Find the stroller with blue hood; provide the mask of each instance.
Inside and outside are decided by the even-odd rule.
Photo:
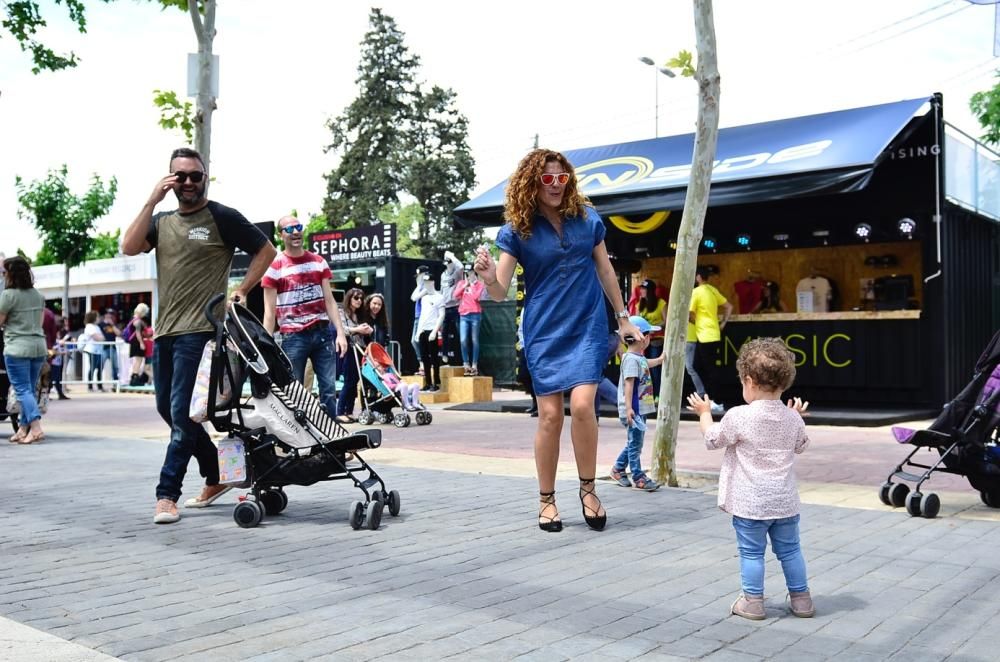
[[[348,515],[352,528],[378,529],[385,506],[394,517],[400,512],[400,496],[396,490],[389,491],[381,477],[362,457],[361,451],[381,446],[381,430],[366,430],[350,433],[327,414],[316,397],[293,378],[289,360],[255,316],[241,304],[227,303],[221,321],[212,313],[225,296],[220,293],[205,305],[204,313],[216,329],[207,389],[206,419],[219,431],[228,432],[227,447],[240,449],[245,465],[244,479],[237,486],[251,490],[235,507],[233,515],[237,524],[244,528],[256,527],[264,517],[278,514],[286,508],[289,500],[283,488],[289,485],[308,486],[320,481],[349,480],[363,495],[363,499],[351,502]],[[243,397],[243,387],[249,378],[250,396]]]
[[[965,476],[973,488],[979,491],[982,502],[992,508],[1000,508],[1000,331],[997,331],[978,360],[972,380],[946,407],[927,430],[915,430],[893,426],[892,432],[896,442],[913,445],[913,449],[893,471],[879,490],[879,498],[886,505],[905,507],[910,516],[934,518],[940,510],[940,499],[935,493],[921,491],[921,486],[937,471]],[[913,458],[922,448],[937,454],[929,465],[915,462]],[[912,492],[906,483],[893,480],[916,483]],[[907,471],[910,467],[925,470],[918,473]]]

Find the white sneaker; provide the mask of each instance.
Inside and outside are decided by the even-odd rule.
[[[716,414],[721,414],[725,413],[725,407],[720,403],[713,403],[711,406],[711,413]]]

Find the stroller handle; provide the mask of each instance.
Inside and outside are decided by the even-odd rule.
[[[203,309],[203,312],[205,316],[212,325],[215,330],[218,331],[220,327],[220,323],[213,313],[214,308],[226,298],[225,293],[218,293],[211,298],[206,304]]]

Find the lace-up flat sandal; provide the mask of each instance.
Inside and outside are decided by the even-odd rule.
[[[540,492],[540,506],[538,518],[538,525],[541,530],[548,532],[560,532],[562,529],[562,523],[561,519],[557,519],[559,516],[555,503],[554,491],[550,492]],[[555,514],[546,514],[547,512]]]
[[[606,513],[601,514],[602,506],[599,498],[596,494],[595,479],[583,479],[581,476],[579,494],[584,518],[588,526],[592,529],[599,531],[603,530],[606,525]],[[592,508],[587,505],[586,496],[592,496],[597,502],[596,508]]]

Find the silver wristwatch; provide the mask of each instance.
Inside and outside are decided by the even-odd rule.
[[[625,319],[629,317],[628,311],[627,310],[623,310],[615,313],[615,318],[618,319]]]

